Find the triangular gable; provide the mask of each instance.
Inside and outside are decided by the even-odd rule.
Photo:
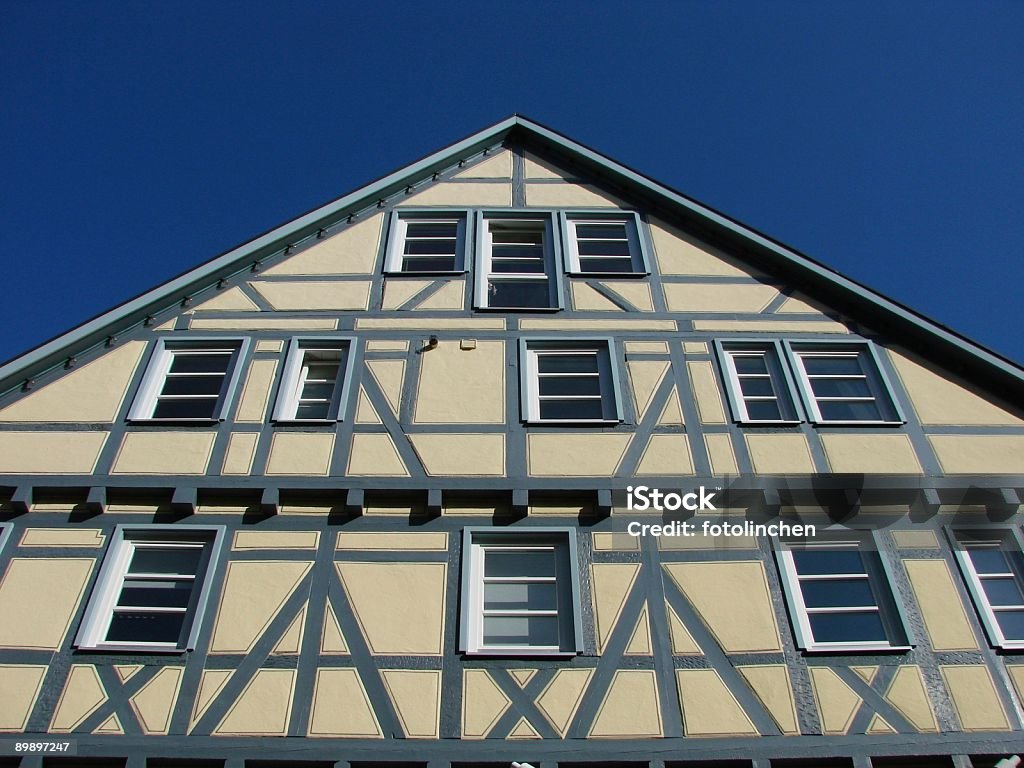
[[[520,144],[532,174],[575,181],[579,176],[581,189],[614,204],[618,195],[658,210],[658,215],[685,229],[697,229],[705,241],[770,273],[784,276],[796,289],[866,325],[884,327],[903,344],[947,367],[960,368],[972,380],[1013,401],[1024,397],[1024,368],[802,254],[686,196],[523,116],[514,115],[277,227],[102,314],[0,366],[0,394],[86,350],[143,323],[162,322],[172,309],[211,298],[218,282],[247,271],[258,273],[271,261],[290,252],[301,242],[323,236],[327,231],[369,218],[394,197],[412,194],[442,177],[459,174],[464,164],[486,162],[506,144]]]

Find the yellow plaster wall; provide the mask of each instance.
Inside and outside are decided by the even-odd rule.
[[[904,434],[872,435],[862,434],[822,434],[821,439],[825,453],[832,471],[838,473],[889,474],[923,474],[922,469],[909,437]]]
[[[171,718],[183,677],[184,667],[167,666],[163,668],[133,696],[129,700],[145,735],[165,735],[169,732]]]
[[[442,287],[433,294],[416,305],[413,309],[417,311],[460,310],[464,308],[465,291],[465,280],[445,280]]]
[[[216,437],[216,432],[159,431],[155,432],[130,432],[125,435],[111,468],[110,474],[201,475],[206,473]]]
[[[370,290],[372,283],[368,280],[330,281],[253,281],[249,284],[267,301],[274,310],[283,311],[329,311],[364,310],[368,308]]]
[[[711,276],[749,276],[754,272],[739,261],[685,233],[662,222],[652,218],[649,224],[659,271],[663,275]]]
[[[477,341],[475,349],[462,349],[459,340],[439,341],[436,347],[422,354],[413,423],[424,424],[468,424],[473,423],[496,424],[505,423],[505,387],[506,373],[504,341]]]
[[[382,670],[381,674],[388,694],[394,706],[405,734],[410,738],[439,738],[439,728],[441,693],[441,672],[437,670]]]
[[[572,178],[574,174],[564,168],[560,168],[554,164],[526,153],[524,161],[524,176],[528,179],[565,179]]]
[[[58,733],[67,733],[73,731],[91,714],[107,700],[107,695],[95,666],[90,664],[72,664],[64,689],[58,701],[48,731]]]
[[[669,369],[670,363],[666,360],[629,360],[626,364],[629,377],[630,387],[633,395],[638,421],[642,420],[650,406],[655,393]]]
[[[654,311],[653,299],[650,286],[647,281],[602,281],[601,285],[624,299],[641,312],[650,312]]]
[[[664,564],[663,568],[694,607],[724,650],[729,653],[758,652],[780,652],[782,648],[777,624],[763,563],[759,561],[731,561],[727,562],[685,562]]]
[[[713,669],[677,669],[676,674],[683,717],[684,735],[688,737],[729,736],[757,736],[758,731],[717,671]]]
[[[295,669],[259,669],[213,732],[216,736],[287,736],[296,675]]]
[[[485,669],[463,669],[463,685],[461,733],[463,739],[478,739],[485,738],[491,729],[511,705],[511,701],[497,685]]]
[[[528,468],[529,474],[536,476],[610,476],[614,474],[632,436],[624,433],[534,433],[527,436]]]
[[[443,563],[409,563],[339,562],[336,566],[361,629],[373,654],[384,655],[440,655],[443,641],[447,565]]]
[[[784,735],[799,735],[799,723],[789,669],[785,664],[767,664],[736,667],[738,671],[781,730]]]
[[[295,331],[304,330],[336,330],[338,325],[337,319],[331,318],[281,318],[268,313],[261,316],[250,318],[193,318],[189,324],[189,329],[198,330],[232,331],[245,330]]]
[[[694,474],[694,468],[686,434],[653,434],[643,452],[635,472],[636,476],[690,475]]]
[[[571,319],[558,317],[550,318],[533,318],[525,317],[518,322],[521,330],[550,331],[615,331],[632,332],[661,331],[672,332],[676,330],[676,323],[672,320],[646,319]]]
[[[683,312],[758,313],[763,311],[767,305],[779,295],[779,291],[773,286],[761,284],[672,283],[664,283],[663,287],[668,311]]]
[[[284,259],[277,264],[265,270],[264,275],[319,275],[374,274],[377,251],[384,215],[377,214],[366,220],[356,223],[344,230],[331,236],[301,252]]]
[[[512,153],[507,150],[499,150],[498,152],[455,174],[456,178],[512,178]]]
[[[589,734],[589,738],[630,738],[659,737],[664,735],[656,677],[654,670],[616,670],[607,694],[599,709]]]
[[[964,731],[1010,730],[1011,727],[997,691],[989,669],[984,664],[940,665],[940,671]]]
[[[24,531],[19,547],[69,547],[98,548],[103,546],[105,537],[99,529],[83,528],[29,528]]]
[[[367,352],[387,352],[391,351],[398,352],[408,352],[409,344],[408,340],[366,340],[365,347]]]
[[[260,435],[256,432],[239,432],[230,434],[221,472],[225,475],[247,475],[251,473],[252,465]]]
[[[557,671],[552,679],[538,697],[536,703],[539,710],[561,737],[565,737],[582,700],[584,693],[593,674],[593,669],[576,668],[578,669],[562,668]]]
[[[902,713],[919,732],[937,732],[939,728],[924,682],[920,668],[915,665],[901,665],[897,671],[885,694],[885,699]]]
[[[746,434],[745,438],[754,470],[757,474],[814,474],[814,466],[807,440],[803,434]]]
[[[266,469],[266,475],[316,475],[325,476],[329,473],[335,438],[335,433],[276,432],[272,438]]]
[[[202,672],[194,706],[190,717],[189,732],[194,726],[203,716],[233,674],[235,670],[217,670],[207,669]]]
[[[57,651],[62,645],[83,595],[86,584],[96,562],[95,558],[15,558],[10,560],[0,586],[0,648]]]
[[[605,646],[620,618],[623,606],[635,582],[640,567],[639,563],[602,563],[591,565],[591,588],[597,637],[598,653],[603,653]]]
[[[892,531],[891,535],[896,546],[902,549],[923,549],[938,550],[940,547],[936,533],[931,530],[907,530],[903,531]]]
[[[821,666],[811,666],[809,670],[813,692],[820,716],[822,732],[828,735],[845,735],[851,726],[854,718],[863,701],[838,675],[833,669]]]
[[[740,474],[732,443],[731,435],[724,433],[719,434],[713,433],[706,433],[704,438],[713,474],[720,476]]]
[[[404,360],[367,360],[365,364],[371,375],[382,391],[394,415],[398,417],[400,408],[406,365]]]
[[[413,206],[484,206],[507,207],[511,206],[512,194],[510,183],[468,183],[440,182],[426,187],[423,191],[408,195],[397,204],[398,207]]]
[[[262,561],[233,561],[228,563],[223,589],[210,645],[210,654],[248,653],[311,568],[313,562],[260,560]]]
[[[503,330],[505,326],[505,319],[498,317],[484,317],[462,318],[413,316],[393,318],[356,318],[355,323],[356,330]]]
[[[352,435],[351,446],[346,474],[353,476],[408,476],[409,474],[389,434],[357,433]]]
[[[215,293],[211,298],[194,307],[189,313],[208,311],[244,311],[259,312],[260,308],[238,285],[229,289]]]
[[[448,534],[444,532],[389,533],[379,532],[353,532],[343,531],[338,534],[336,545],[337,550],[372,551],[446,551],[448,547]]]
[[[1024,474],[1024,435],[932,435],[928,438],[944,472],[950,474]]]
[[[0,669],[0,689],[4,692],[0,700],[0,733],[19,732],[24,730],[39,693],[48,666],[42,665],[29,665],[1,664]]]
[[[850,332],[846,326],[835,321],[797,320],[786,321],[778,320],[713,320],[693,319],[693,331],[716,332],[759,333],[763,332],[792,334],[807,333],[833,333],[846,334]]]
[[[53,382],[29,393],[0,411],[0,421],[24,423],[111,423],[116,419],[147,343],[140,341],[131,341],[82,366],[72,369]]]
[[[921,423],[926,425],[1007,426],[1019,426],[1024,424],[1024,419],[1002,406],[969,383],[918,358],[890,349],[888,352],[899,377],[910,398]]]
[[[688,361],[687,368],[691,387],[702,423],[709,424],[726,424],[726,416],[718,383],[712,363],[708,361]]]
[[[268,402],[278,363],[274,360],[254,360],[251,364],[240,396],[235,418],[236,422],[247,423],[261,423],[265,421]]]
[[[627,341],[623,343],[624,349],[627,355],[635,353],[640,354],[650,353],[655,354],[669,354],[668,342],[662,341]]]
[[[978,645],[964,606],[960,599],[947,563],[941,559],[904,559],[903,563],[916,598],[933,649],[939,651],[977,650]]]
[[[505,435],[500,433],[481,434],[467,433],[440,433],[436,434],[418,433],[407,436],[429,476],[503,476],[505,472]]]
[[[308,735],[314,737],[371,738],[382,738],[383,734],[362,682],[356,670],[351,668],[318,669],[313,695]]]
[[[318,545],[320,532],[316,531],[270,531],[240,530],[235,532],[232,547],[232,551],[246,551],[266,549],[305,550],[316,550]]]
[[[107,432],[28,432],[6,431],[0,433],[0,474],[91,474],[94,470],[101,451],[108,437]]]
[[[578,311],[610,311],[621,312],[624,310],[608,298],[586,283],[572,280],[570,284],[573,308]]]
[[[560,183],[532,183],[528,181],[525,187],[525,196],[527,207],[608,207],[623,208],[627,206],[623,201],[591,184]]]

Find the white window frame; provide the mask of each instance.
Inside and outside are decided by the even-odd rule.
[[[463,274],[466,270],[467,260],[466,256],[467,244],[471,241],[470,224],[471,218],[467,210],[449,209],[411,209],[397,209],[392,212],[389,227],[384,272],[391,275],[424,276],[443,274]],[[449,221],[457,224],[456,250],[453,270],[406,271],[404,248],[407,231],[407,225],[411,222],[423,222],[426,221]]]
[[[636,212],[605,209],[603,210],[579,210],[563,211],[559,213],[563,239],[563,249],[566,259],[566,271],[571,275],[583,277],[641,277],[650,273],[646,244],[639,216]],[[632,267],[631,271],[583,271],[580,259],[576,226],[580,223],[587,224],[618,224],[625,225]]]
[[[714,342],[734,421],[743,424],[788,425],[799,424],[803,420],[795,387],[787,366],[784,362],[780,343],[775,341],[737,339]],[[782,419],[755,419],[750,416],[746,404],[750,397],[744,395],[740,379],[747,375],[738,373],[734,359],[735,355],[762,355],[765,359],[775,397],[757,399],[777,399]]]
[[[0,553],[2,553],[5,546],[13,531],[14,525],[11,523],[2,522],[4,523],[0,523]]]
[[[208,424],[223,420],[231,403],[241,373],[242,361],[246,359],[249,343],[249,339],[196,337],[185,339],[161,339],[157,342],[127,419],[132,422]],[[160,418],[153,415],[170,368],[177,353],[202,352],[217,352],[222,351],[231,355],[223,380],[214,414],[208,418]]]
[[[475,308],[515,313],[522,312],[551,312],[563,309],[562,270],[557,266],[561,264],[560,251],[560,239],[557,235],[556,212],[539,210],[508,209],[477,211],[476,222],[476,242],[477,246]],[[548,305],[541,307],[508,307],[492,306],[489,297],[489,286],[492,279],[496,282],[540,282],[541,273],[491,273],[492,250],[490,226],[491,222],[536,222],[543,230],[543,255],[545,271],[542,276],[547,280],[548,294]]]
[[[804,407],[810,422],[822,425],[845,425],[854,426],[877,425],[899,425],[905,423],[904,415],[893,393],[893,389],[880,363],[874,345],[866,341],[844,342],[797,342],[786,340],[784,343],[790,363],[796,378]],[[823,399],[814,394],[804,362],[804,356],[827,356],[856,357],[872,395],[872,400],[877,403],[883,417],[879,419],[852,420],[848,419],[827,419],[822,415],[818,403]],[[841,401],[857,398],[834,398]]]
[[[348,337],[302,337],[291,339],[272,417],[275,423],[322,424],[343,421],[353,367],[352,362],[355,339]],[[296,413],[304,382],[304,363],[306,352],[315,350],[340,350],[342,355],[332,393],[327,417],[320,419],[297,418]]]
[[[561,338],[525,338],[520,341],[521,403],[521,418],[525,423],[546,424],[612,424],[621,422],[623,413],[614,341],[609,338],[572,340]],[[538,357],[547,354],[566,354],[583,353],[596,355],[602,408],[602,417],[598,419],[558,419],[542,418],[540,412],[539,372]],[[581,399],[573,396],[565,396],[565,399]]]
[[[774,539],[773,543],[782,586],[789,610],[798,647],[808,652],[851,652],[855,651],[902,652],[912,648],[913,642],[893,585],[893,574],[884,555],[878,548],[878,540],[874,533],[847,530],[831,534],[826,532],[819,534],[816,539],[793,542]],[[808,580],[849,579],[856,576],[849,574],[831,574],[800,577],[792,555],[793,548],[833,550],[840,549],[856,549],[865,567],[865,576],[875,600],[875,606],[824,608],[807,608],[800,585],[801,578]],[[886,634],[885,641],[863,641],[822,642],[815,639],[809,617],[810,613],[848,613],[877,611]]]
[[[993,607],[983,586],[983,580],[994,574],[979,575],[967,550],[973,546],[999,548],[1005,555],[1011,570],[999,576],[1003,578],[1012,577],[1018,588],[1024,591],[1024,544],[1014,529],[999,527],[987,527],[981,530],[956,527],[945,529],[967,588],[992,647],[1010,650],[1024,649],[1024,640],[1010,640],[1006,638],[998,620],[997,613],[1012,606]],[[1022,605],[1011,607],[1016,610],[1024,609]]]
[[[212,589],[212,577],[216,570],[225,534],[225,526],[202,526],[118,525],[110,537],[110,543],[80,626],[74,645],[81,650],[146,652],[153,653],[177,653],[194,650]],[[193,588],[180,636],[176,642],[109,641],[105,639],[135,548],[146,545],[165,546],[174,544],[191,547],[200,546],[205,549],[193,581],[199,585]]]
[[[583,651],[578,552],[575,529],[540,527],[517,530],[498,528],[468,527],[463,532],[460,650],[468,655],[487,656],[535,656],[564,657],[577,655]],[[557,605],[556,613],[559,627],[559,646],[488,646],[483,643],[484,591],[483,571],[485,551],[491,549],[533,550],[554,547],[556,554],[557,570],[556,583]]]

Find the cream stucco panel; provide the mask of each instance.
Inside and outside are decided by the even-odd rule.
[[[624,201],[604,191],[599,186],[588,184],[564,183],[531,183],[527,181],[525,188],[525,196],[527,207],[604,207],[627,208],[628,206]]]
[[[73,664],[63,691],[57,703],[49,731],[59,733],[68,733],[78,727],[87,717],[98,709],[108,698],[95,666],[87,664]]]
[[[846,735],[862,702],[861,698],[830,668],[819,666],[811,666],[809,670],[814,695],[820,715],[822,732],[829,735]]]
[[[573,177],[573,173],[552,163],[541,159],[529,153],[525,153],[524,174],[526,179],[568,179]]]
[[[902,549],[920,549],[937,550],[941,548],[935,531],[929,530],[907,530],[905,531],[893,531],[891,535],[896,546]]]
[[[549,318],[533,318],[525,317],[518,322],[521,330],[550,331],[602,331],[613,332],[617,331],[630,332],[662,331],[671,332],[676,331],[676,324],[673,320],[617,318],[613,319],[567,319],[559,317]]]
[[[338,562],[336,566],[359,624],[372,653],[382,655],[405,655],[432,656],[441,654],[445,618],[446,580],[447,566],[443,563],[410,563]]]
[[[283,318],[277,317],[270,313],[266,313],[262,316],[251,318],[193,318],[189,324],[189,328],[195,330],[213,330],[220,331],[255,330],[289,331],[312,330],[337,330],[338,321],[334,318]]]
[[[502,330],[506,327],[504,318],[494,317],[484,317],[462,318],[413,316],[396,318],[356,318],[355,325],[356,330]]]
[[[273,435],[265,472],[268,475],[316,475],[325,476],[329,473],[335,438],[335,433],[278,432]]]
[[[698,319],[693,321],[693,331],[716,332],[761,333],[828,333],[849,334],[849,329],[844,325],[835,321],[799,320],[786,321],[780,320],[708,320]]]
[[[664,736],[656,678],[654,670],[617,670],[614,675],[607,694],[601,705],[589,734],[590,738],[631,738]]]
[[[761,474],[812,474],[815,470],[806,437],[802,434],[746,434],[745,438],[755,473]]]
[[[306,608],[304,605],[271,651],[271,655],[294,655],[300,652],[301,645],[306,619]]]
[[[602,285],[628,302],[639,311],[646,312],[654,312],[653,299],[649,283],[645,281],[602,281]]]
[[[960,599],[947,563],[941,559],[904,559],[903,563],[919,606],[933,649],[939,651],[977,650],[978,644],[963,604]]]
[[[447,280],[438,291],[425,299],[414,307],[414,311],[456,310],[460,310],[464,308],[465,280]]]
[[[593,669],[563,669],[559,669],[536,701],[538,708],[563,739],[565,737],[582,700],[583,695],[593,674]]]
[[[435,476],[503,476],[505,472],[505,434],[476,434],[472,433],[454,434],[431,434],[417,433],[408,436],[428,475]]]
[[[25,529],[19,547],[61,547],[94,548],[102,547],[106,537],[99,529],[35,528]]]
[[[937,732],[939,728],[919,667],[912,665],[901,665],[897,671],[884,698],[904,715],[919,732]]]
[[[732,276],[748,276],[754,274],[752,270],[738,261],[683,232],[655,219],[650,219],[650,228],[657,262],[661,275]]]
[[[691,389],[695,398],[702,423],[711,424],[726,424],[726,417],[720,390],[711,361],[688,361],[687,366]]]
[[[508,150],[499,150],[498,152],[455,174],[455,178],[512,178],[512,153]]]
[[[739,469],[732,443],[731,435],[724,433],[707,433],[704,437],[713,474],[717,476],[734,475],[739,474]]]
[[[220,292],[192,309],[191,312],[214,311],[260,311],[260,307],[237,285],[225,291]]]
[[[325,311],[364,310],[368,308],[371,280],[331,281],[297,281],[254,281],[249,284],[277,311]]]
[[[626,655],[639,655],[646,656],[652,653],[651,633],[646,604],[639,615],[634,629],[626,646],[624,653]]]
[[[0,474],[91,474],[94,470],[101,451],[108,437],[108,432],[11,432],[0,432]]]
[[[525,688],[536,674],[538,670],[534,669],[509,669],[508,672],[516,681],[520,688]]]
[[[267,275],[318,275],[373,274],[384,215],[378,214],[331,236],[299,253],[284,259],[263,273]]]
[[[636,470],[635,474],[641,476],[690,475],[694,474],[694,468],[687,438],[685,434],[653,434],[644,450]]]
[[[345,655],[349,653],[348,646],[333,608],[328,602],[326,609],[323,631],[321,638],[321,655]]]
[[[676,674],[683,716],[684,734],[689,737],[706,736],[754,736],[759,735],[757,730],[717,671],[713,669],[678,669]]]
[[[422,355],[413,421],[419,424],[501,424],[505,422],[505,385],[506,373],[504,341],[477,341],[475,349],[463,350],[459,341],[439,341],[437,346]]]
[[[352,435],[351,446],[346,474],[353,476],[410,476],[390,436],[385,434],[357,433]]]
[[[124,729],[116,713],[111,715],[92,732],[95,734],[103,734],[124,735]]]
[[[423,191],[415,192],[404,197],[397,205],[398,207],[413,206],[484,206],[511,207],[512,197],[511,183],[470,182],[466,183],[448,182],[440,182],[425,187]]]
[[[484,739],[493,726],[511,705],[511,701],[497,685],[485,669],[463,669],[463,702],[461,726],[462,739]]]
[[[296,673],[294,669],[259,669],[214,731],[213,735],[236,736],[248,735],[257,736],[286,736],[290,718]]]
[[[364,388],[360,386],[355,413],[355,424],[381,424],[382,422],[379,416],[373,406],[370,402]]]
[[[724,650],[729,653],[758,652],[778,652],[782,650],[780,637],[763,563],[759,561],[733,561],[729,562],[695,562],[667,563],[663,567],[675,584],[689,600]]]
[[[737,667],[737,669],[783,733],[787,735],[799,735],[799,727],[794,695],[788,668],[785,664],[775,664],[773,665],[754,665]]]
[[[591,587],[597,633],[598,653],[603,653],[604,648],[619,620],[623,607],[634,584],[640,567],[639,563],[604,563],[591,565]]]
[[[140,341],[130,341],[86,364],[71,370],[53,382],[30,392],[12,404],[0,410],[0,421],[26,423],[110,423],[116,419],[147,343]]]
[[[944,471],[950,474],[1024,474],[1024,436],[1018,435],[933,435],[928,438]]]
[[[622,344],[627,355],[635,353],[638,354],[669,354],[668,342],[660,341],[627,341]]]
[[[160,431],[156,432],[131,432],[126,434],[113,463],[111,474],[137,475],[141,474],[164,475],[201,475],[206,473],[216,437],[216,432],[202,432]]]
[[[837,434],[822,434],[821,441],[832,471],[836,473],[889,474],[923,474],[922,469],[908,435],[903,434],[881,435]]]
[[[400,407],[405,373],[405,360],[367,360],[365,364],[375,381],[381,389],[391,408],[394,415],[398,416]]]
[[[696,342],[684,341],[683,344],[684,353],[687,355],[705,355],[709,354],[708,344],[705,342]]]
[[[196,699],[190,718],[189,732],[205,713],[233,674],[233,670],[217,670],[207,669],[202,672]]]
[[[96,560],[92,558],[32,558],[11,558],[0,586],[0,648],[55,651],[61,647],[82,598],[85,587]]]
[[[318,669],[313,695],[308,736],[316,737],[382,738],[383,734],[363,684],[356,670],[350,668]]]
[[[534,739],[543,739],[528,721],[522,716],[509,733],[507,738],[511,740]]]
[[[337,550],[366,551],[446,551],[448,547],[448,534],[444,532],[418,532],[414,533],[396,532],[353,532],[343,531],[338,534],[336,545]]]
[[[761,313],[767,305],[779,295],[778,289],[770,285],[756,284],[675,283],[663,283],[668,311],[684,312]]]
[[[221,472],[225,475],[250,475],[260,434],[256,432],[245,433],[232,433],[229,437]]]
[[[262,561],[233,561],[228,563],[218,614],[214,625],[210,649],[210,653],[249,653],[256,642],[270,624],[312,566],[312,562],[279,561],[266,560]]]
[[[822,309],[811,303],[808,298],[800,294],[794,294],[785,300],[782,304],[775,312],[779,314],[822,314]]]
[[[365,347],[367,352],[407,352],[410,344],[407,340],[366,340]]]
[[[613,476],[633,435],[621,433],[594,433],[578,434],[535,433],[528,435],[527,442],[529,474],[536,476]]]
[[[997,691],[989,669],[983,664],[975,665],[939,665],[941,673],[964,731],[1010,730],[1011,727]]]
[[[393,703],[406,736],[410,738],[439,738],[439,729],[441,690],[441,672],[437,670],[382,670],[381,674],[390,698]]]
[[[678,394],[678,390],[673,386],[670,392],[667,400],[656,423],[659,426],[681,426],[685,423]]]
[[[626,363],[638,421],[643,419],[652,401],[654,395],[669,369],[670,361],[652,360],[631,360]]]
[[[169,732],[171,717],[181,684],[184,671],[184,667],[163,667],[141,690],[130,698],[130,703],[139,720],[145,735],[165,735]]]
[[[389,310],[398,309],[410,299],[432,284],[432,280],[415,280],[389,277],[385,279],[382,303],[382,310]]]
[[[670,606],[666,604],[667,613],[669,622],[672,651],[674,655],[703,655],[703,652],[690,633],[683,624],[676,613]]]
[[[254,360],[251,364],[245,380],[235,417],[236,421],[242,423],[264,423],[271,389],[273,385],[278,364],[276,360]]]
[[[317,550],[320,531],[270,531],[240,530],[235,532],[232,547],[232,551],[247,551],[267,549],[294,550]]]
[[[578,311],[611,311],[620,312],[624,310],[608,298],[586,283],[577,281],[570,282],[573,308]]]
[[[25,729],[30,714],[35,703],[47,669],[46,665],[27,665],[1,664],[0,669],[0,688],[4,693],[0,700],[0,733],[20,732]]]
[[[283,350],[284,342],[279,339],[265,339],[261,340],[257,340],[255,347],[255,352],[279,353]]]

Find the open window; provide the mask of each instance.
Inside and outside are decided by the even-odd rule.
[[[503,211],[499,212],[477,212],[478,245],[476,305],[480,308],[516,310],[555,310],[561,308],[560,273],[556,268],[558,243],[555,237],[555,214],[548,212]]]
[[[760,341],[724,341],[715,343],[734,419],[738,423],[759,424],[794,424],[800,421],[793,385],[782,359],[779,343]]]
[[[469,654],[514,656],[531,655],[574,655],[582,649],[582,630],[575,530],[538,528],[528,531],[470,528],[464,531],[462,609],[460,649]]]
[[[343,420],[343,409],[351,367],[349,363],[352,339],[292,339],[273,415],[274,422],[325,423]]]
[[[1024,561],[1020,542],[1011,530],[990,528],[978,530],[954,529],[951,533],[952,544],[967,586],[991,644],[995,647],[1007,649],[1024,649]]]

